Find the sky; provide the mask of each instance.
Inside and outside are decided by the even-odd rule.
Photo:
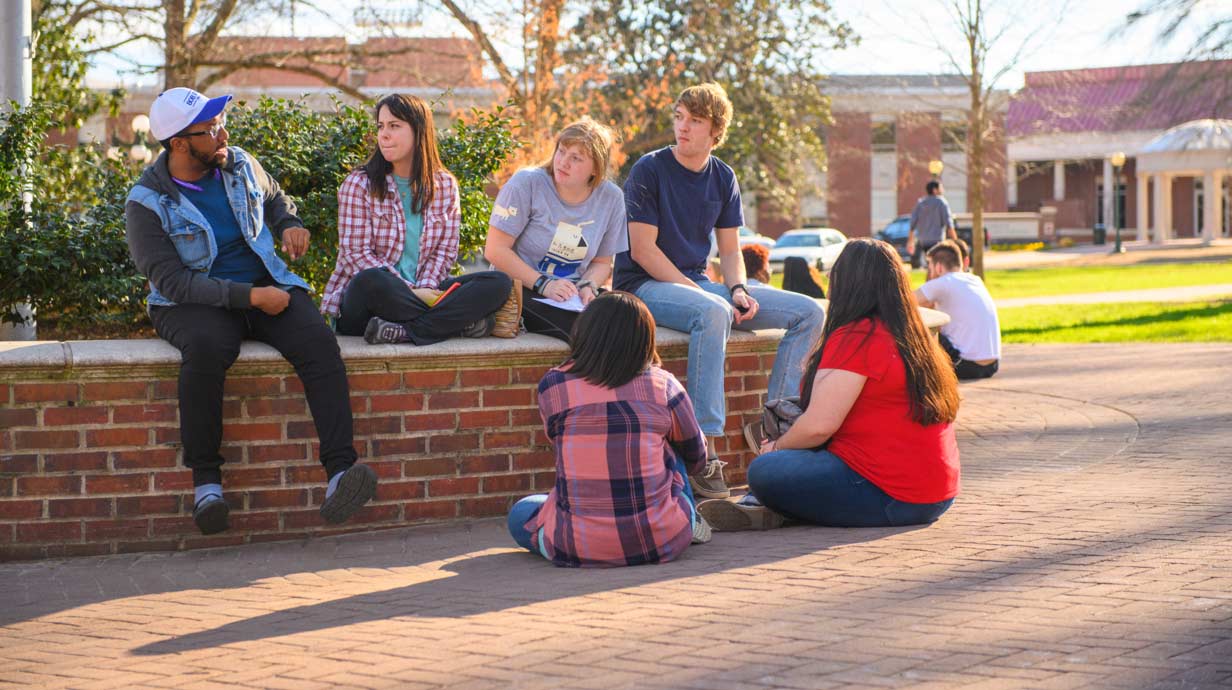
[[[994,31],[1004,31],[990,55],[990,68],[1005,71],[995,86],[1013,91],[1023,86],[1023,72],[1166,62],[1182,59],[1194,35],[1190,30],[1164,46],[1155,41],[1161,24],[1153,19],[1133,30],[1117,33],[1127,13],[1147,0],[983,0],[990,7],[987,24]],[[851,24],[860,39],[859,44],[816,57],[819,67],[828,74],[895,74],[956,73],[950,59],[964,60],[966,48],[946,7],[955,0],[832,0],[835,17]],[[306,12],[295,21],[296,35],[347,35],[358,41],[363,31],[352,22],[352,12],[343,10],[322,17]],[[120,60],[101,56],[90,74],[93,85],[153,83],[155,77],[120,76],[131,66]],[[406,35],[466,35],[451,17],[429,9],[421,12],[418,25]],[[290,27],[282,17],[247,23],[244,34],[290,34]],[[1213,0],[1201,4],[1195,26],[1207,25],[1216,5],[1227,0]],[[130,51],[129,56],[149,62],[158,57],[149,48]],[[405,13],[414,4],[403,1],[382,3],[393,11]],[[321,3],[335,8],[356,5],[355,0]],[[519,0],[496,0],[514,5]],[[515,55],[511,48],[503,53]]]

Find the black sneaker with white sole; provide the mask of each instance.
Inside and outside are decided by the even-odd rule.
[[[364,336],[365,341],[370,344],[394,344],[411,342],[406,327],[400,324],[382,319],[378,317],[372,317],[366,325]]]

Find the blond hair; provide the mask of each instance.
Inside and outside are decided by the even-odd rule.
[[[607,179],[610,165],[612,151],[615,141],[613,130],[587,116],[570,124],[559,133],[554,144],[552,156],[541,166],[550,176],[554,175],[553,163],[556,152],[562,147],[580,146],[592,159],[594,171],[587,185],[592,189],[596,189]]]
[[[726,141],[727,129],[733,114],[733,106],[723,87],[716,83],[710,82],[686,88],[679,96],[674,106],[683,106],[692,116],[708,119],[711,123],[715,149]]]

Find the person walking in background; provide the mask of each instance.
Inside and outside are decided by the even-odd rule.
[[[959,453],[953,425],[960,403],[954,372],[922,321],[898,254],[888,243],[862,238],[849,242],[830,271],[830,305],[824,332],[807,364],[808,375],[801,392],[802,414],[778,440],[764,442],[748,471],[750,494],[739,503],[722,500],[703,501],[697,509],[717,531],[780,527],[785,517],[819,526],[872,527],[932,523],[951,506],[959,488]]]
[[[928,280],[914,292],[921,306],[938,309],[950,316],[950,321],[942,327],[938,341],[951,359],[957,376],[961,380],[988,378],[998,372],[1001,349],[1001,336],[995,304],[981,278],[963,270],[961,248],[953,241],[947,240],[931,248],[927,255]]]
[[[523,284],[523,312],[527,332],[544,334],[567,342],[579,310],[589,304],[611,277],[613,256],[628,249],[623,193],[608,177],[614,135],[610,129],[586,117],[567,126],[557,137],[552,157],[540,167],[521,169],[501,189],[494,204],[484,255],[493,266]]]
[[[276,240],[293,262],[305,255],[310,235],[296,215],[296,207],[256,159],[239,148],[228,146],[225,108],[232,96],[209,99],[194,90],[177,86],[160,94],[149,109],[150,129],[165,149],[131,189],[126,205],[126,238],[134,264],[150,281],[148,308],[156,333],[182,352],[178,389],[180,429],[185,464],[192,470],[195,524],[204,535],[228,530],[230,508],[223,496],[221,443],[224,379],[239,354],[242,340],[250,338],[271,345],[291,363],[303,384],[320,444],[320,459],[329,482],[319,515],[331,524],[345,521],[373,497],[378,480],[372,468],[356,463],[348,381],[338,343],[309,296],[309,287],[276,253]]]
[[[769,381],[768,398],[791,396],[798,387],[807,353],[821,332],[825,316],[819,304],[805,296],[766,287],[748,287],[737,233],[744,220],[739,186],[733,169],[711,153],[724,142],[733,107],[721,85],[710,83],[684,89],[673,108],[675,144],[647,154],[635,163],[624,186],[629,228],[629,251],[617,256],[614,288],[632,292],[645,302],[658,324],[690,334],[686,384],[708,447],[707,471],[691,480],[696,493],[714,499],[730,495],[714,443],[726,430],[724,376],[727,342],[731,329],[785,328]],[[713,234],[718,250],[723,282],[712,282],[705,274]]]
[[[926,185],[926,195],[918,200],[911,214],[906,249],[912,256],[912,265],[917,268],[922,262],[922,258],[932,246],[946,238],[957,239],[956,229],[951,210],[945,197],[942,184],[936,180],[931,180]]]
[[[665,562],[679,557],[691,543],[710,541],[710,528],[697,517],[687,475],[704,469],[707,451],[687,393],[671,373],[661,368],[655,346],[655,321],[644,304],[630,293],[608,292],[594,299],[575,322],[569,361],[545,374],[537,389],[540,413],[556,459],[555,486],[549,494],[529,496],[516,503],[508,517],[508,527],[515,543],[563,567],[618,566]]]
[[[429,105],[416,96],[396,94],[382,98],[376,106],[377,146],[366,163],[346,176],[339,190],[338,226],[339,246],[336,267],[327,284],[320,311],[336,318],[336,330],[340,335],[363,336],[369,344],[394,343],[432,344],[457,336],[482,337],[493,333],[496,311],[509,301],[512,284],[508,277],[494,270],[449,277],[458,253],[461,220],[457,182],[441,162],[437,151],[435,126]]]

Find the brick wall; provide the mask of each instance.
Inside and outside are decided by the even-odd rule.
[[[202,538],[191,521],[191,475],[180,465],[176,382],[179,354],[160,340],[65,343],[0,343],[0,489],[0,560],[195,548],[394,527],[410,523],[499,516],[521,496],[551,489],[555,467],[538,415],[534,388],[546,370],[564,359],[564,345],[537,335],[511,340],[455,340],[430,347],[368,346],[355,338],[341,338],[350,376],[357,450],[382,478],[375,500],[342,527],[327,527],[316,513],[324,495],[324,473],[317,461],[315,434],[298,378],[270,347],[247,342],[228,379],[224,407],[224,487],[233,510],[231,531]],[[733,483],[741,482],[752,455],[744,447],[739,425],[759,413],[779,336],[773,332],[734,335],[727,362],[728,436],[718,444]],[[687,338],[672,331],[660,331],[660,351],[667,367],[683,380]]]
[[[871,235],[871,177],[872,171],[871,148],[871,119],[869,113],[853,112],[834,112],[835,123],[829,129],[827,136],[827,150],[829,162],[827,180],[827,206],[830,225],[853,237]]]
[[[896,119],[896,141],[897,155],[896,166],[897,214],[910,214],[917,202],[925,193],[925,185],[933,178],[928,169],[928,162],[942,158],[941,117],[940,112],[900,112]]]

